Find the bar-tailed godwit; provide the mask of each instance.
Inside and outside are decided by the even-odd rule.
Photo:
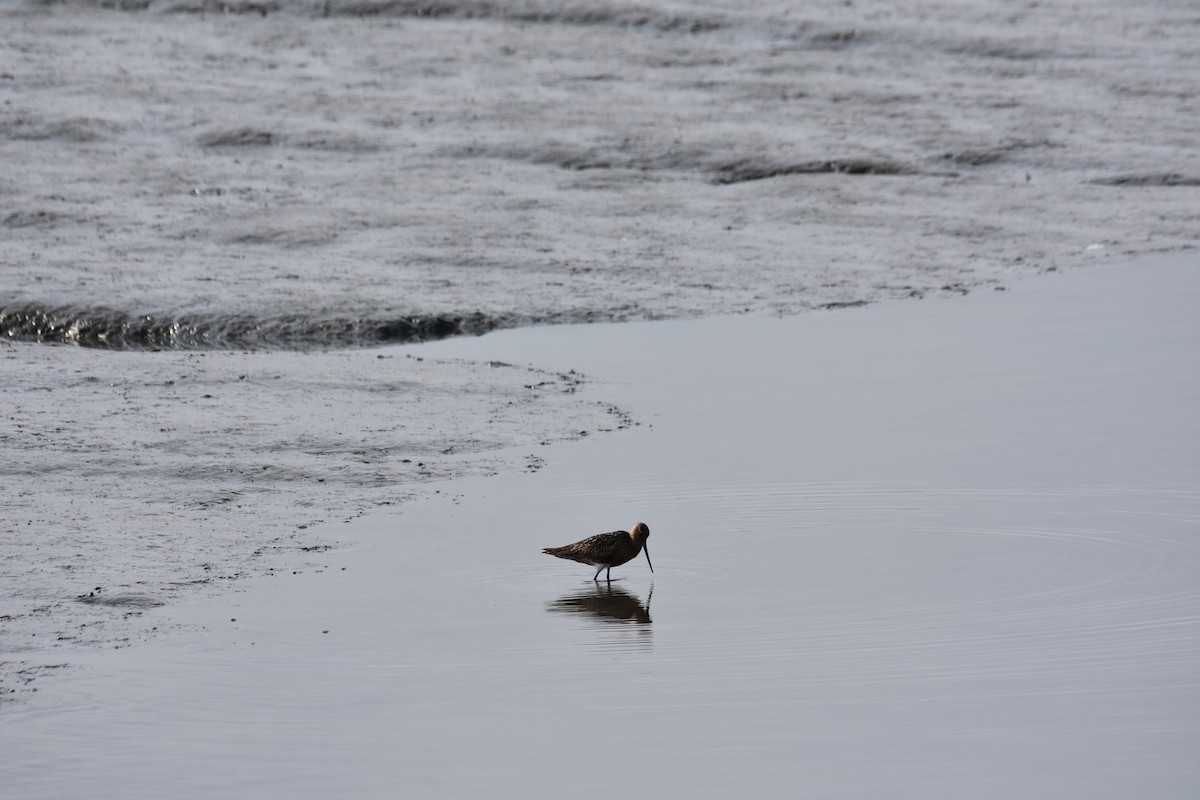
[[[628,531],[616,531],[594,535],[575,543],[559,547],[544,548],[542,552],[561,558],[588,564],[598,568],[593,579],[596,582],[601,571],[606,571],[606,580],[611,580],[610,567],[625,564],[637,556],[639,552],[644,551],[652,573],[653,569],[646,544],[649,534],[649,527],[644,523],[638,522]]]

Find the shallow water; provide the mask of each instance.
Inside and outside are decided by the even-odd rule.
[[[254,583],[225,603],[146,611],[166,623],[204,628],[132,649],[93,655],[65,693],[14,710],[0,725],[0,781],[14,798],[100,793],[123,798],[252,794],[257,797],[395,796],[604,796],[627,790],[674,796],[965,797],[1192,798],[1200,784],[1200,625],[1200,436],[1196,262],[1192,259],[1052,278],[985,297],[781,319],[728,319],[516,332],[420,347],[412,352],[545,363],[610,376],[614,397],[637,407],[647,425],[613,436],[538,449],[547,466],[535,472],[455,481],[452,494],[326,532],[344,544],[321,555],[320,566]],[[650,523],[653,575],[642,558],[616,569],[612,585],[592,583],[588,567],[545,557],[538,550],[640,519]]]

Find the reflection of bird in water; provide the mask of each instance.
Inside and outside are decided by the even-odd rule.
[[[542,552],[561,558],[588,564],[597,568],[594,578],[596,582],[601,571],[607,570],[606,579],[611,580],[610,567],[624,564],[631,560],[644,550],[652,573],[653,568],[646,546],[650,528],[644,523],[638,522],[628,532],[618,531],[594,535],[575,543],[559,547],[545,548]]]
[[[548,610],[564,613],[582,613],[591,615],[607,623],[648,625],[652,622],[649,609],[653,588],[651,588],[644,606],[637,596],[609,583],[603,586],[598,585],[585,591],[565,596],[547,605]]]

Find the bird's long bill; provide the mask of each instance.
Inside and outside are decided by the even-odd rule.
[[[652,563],[650,559],[648,551],[648,547],[643,543],[643,551],[645,554],[652,573],[654,572]]]

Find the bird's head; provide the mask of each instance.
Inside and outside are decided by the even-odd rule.
[[[636,544],[640,545],[652,572],[654,571],[649,555],[647,542],[650,531],[648,525],[638,521],[630,530],[630,536]]]

